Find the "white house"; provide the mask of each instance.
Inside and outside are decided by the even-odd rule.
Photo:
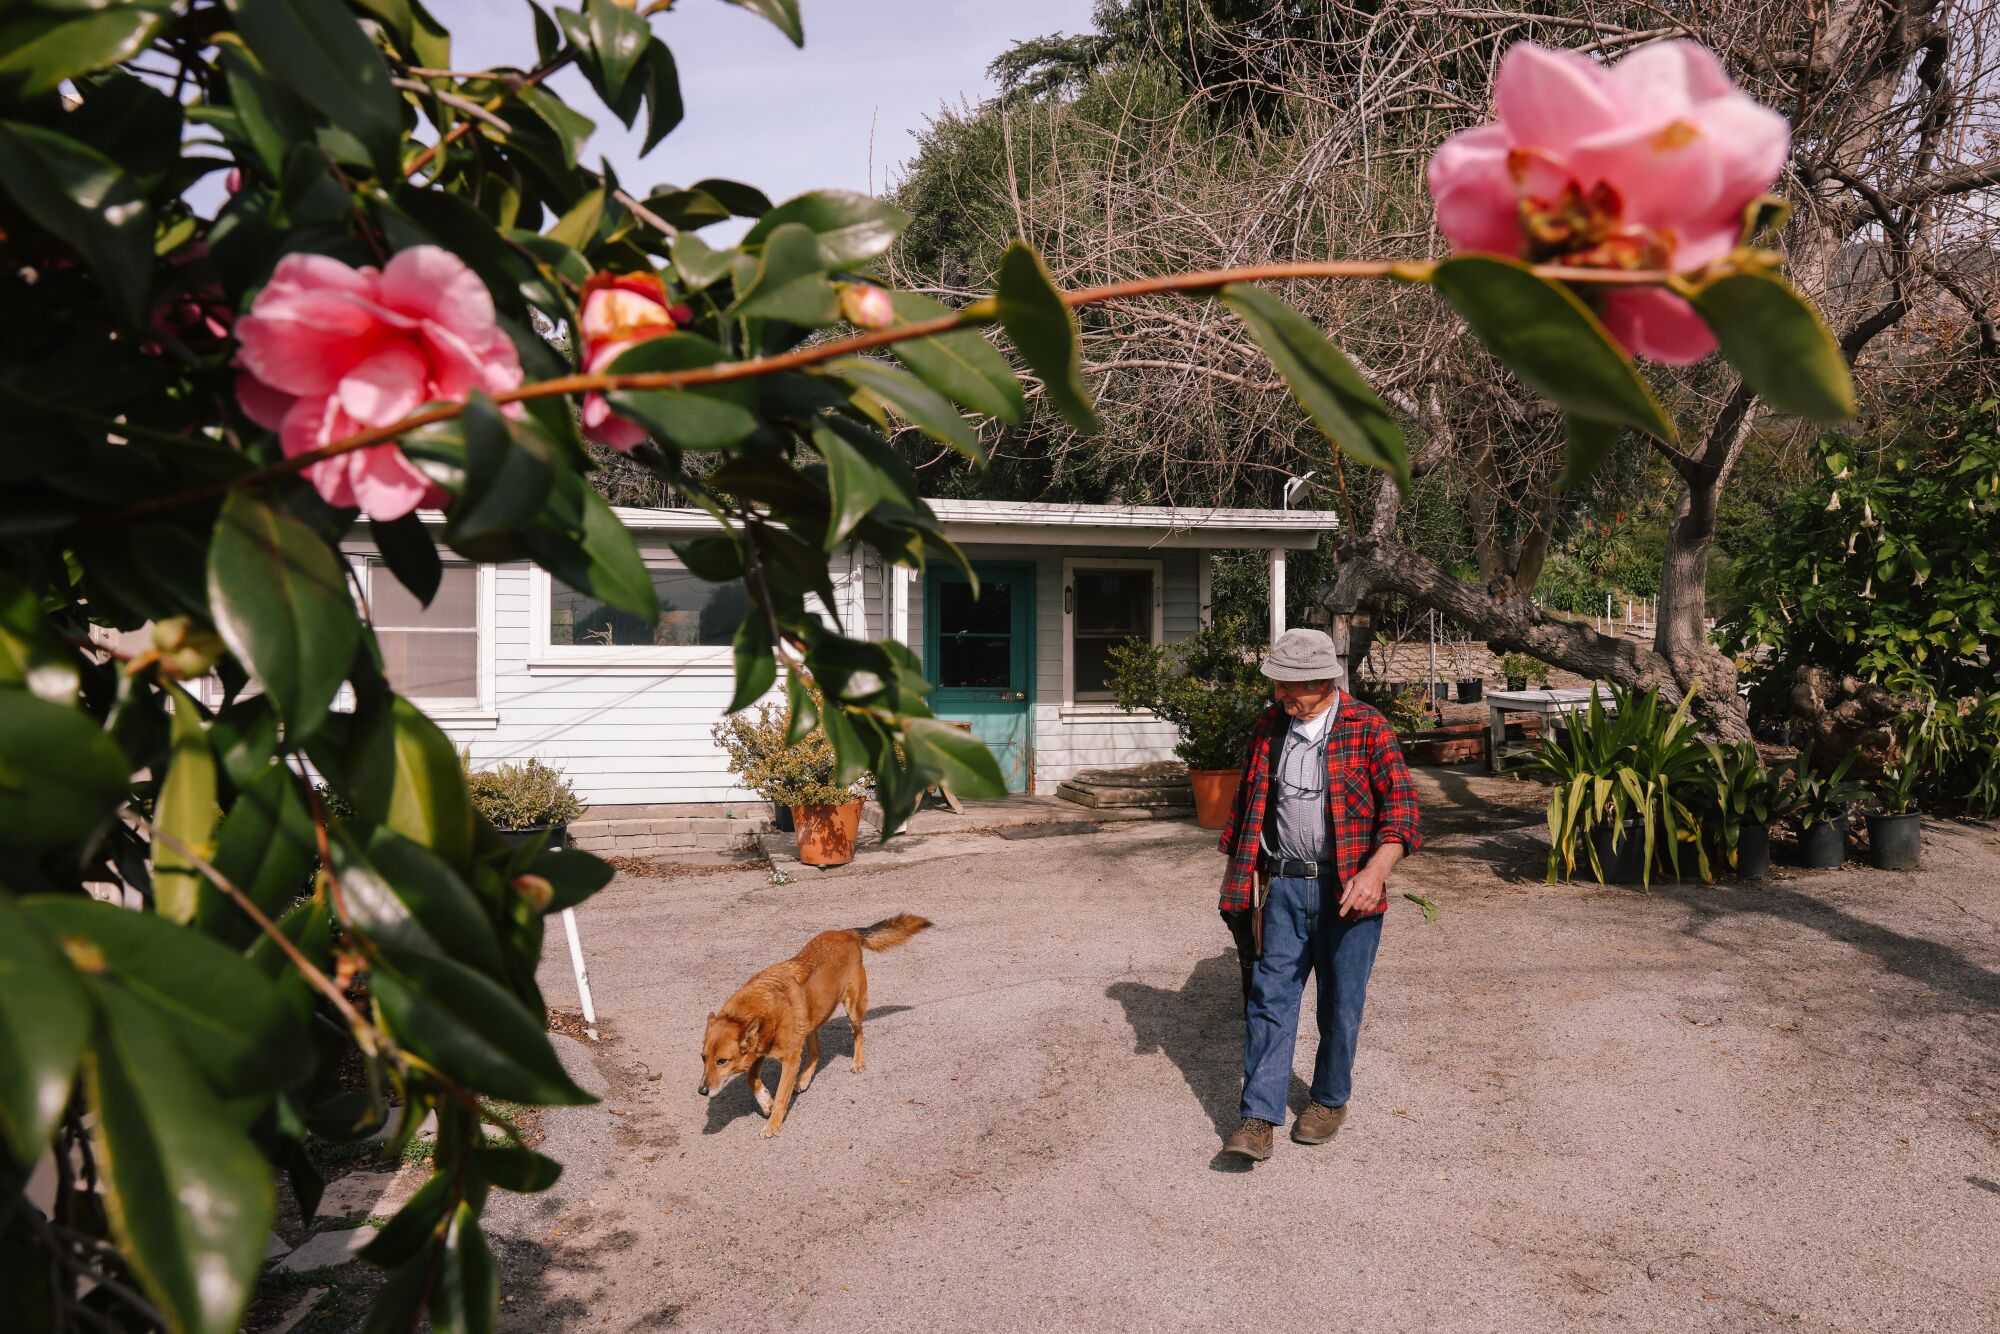
[[[531,565],[447,563],[439,592],[427,609],[405,592],[365,543],[349,543],[393,685],[424,706],[479,768],[532,756],[561,768],[592,810],[578,841],[622,851],[735,843],[767,819],[768,806],[736,786],[709,732],[733,693],[730,640],[747,607],[741,586],[707,584],[685,571],[668,544],[715,528],[701,511],[620,509],[652,573],[663,611],[653,626],[570,589]],[[982,592],[976,601],[962,573],[936,560],[920,575],[854,551],[836,554],[834,580],[843,624],[872,638],[892,636],[920,655],[939,717],[968,721],[995,751],[1014,791],[1047,792],[1080,769],[1171,758],[1174,729],[1156,719],[1117,711],[1105,687],[1106,651],[1132,635],[1160,643],[1185,639],[1210,613],[1209,553],[1217,549],[1262,549],[1272,567],[1272,623],[1282,630],[1285,553],[1310,549],[1337,520],[1328,512],[932,500],[932,509],[978,571]]]

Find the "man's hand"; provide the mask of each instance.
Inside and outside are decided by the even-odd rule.
[[[1392,841],[1383,844],[1371,857],[1343,886],[1339,903],[1341,914],[1372,912],[1386,903],[1389,872],[1404,853],[1401,842]]]

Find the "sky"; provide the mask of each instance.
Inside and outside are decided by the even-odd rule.
[[[942,105],[979,101],[995,92],[985,67],[1014,41],[1059,32],[1087,32],[1092,0],[800,0],[806,43],[800,50],[764,19],[721,0],[680,0],[670,11],[652,16],[651,27],[675,54],[686,111],[683,123],[641,162],[637,152],[644,126],[643,112],[628,131],[600,104],[574,70],[551,79],[564,98],[598,123],[591,150],[608,158],[623,183],[642,195],[658,184],[686,185],[706,177],[725,177],[757,186],[776,202],[810,189],[833,188],[880,193],[917,147],[913,136]],[[426,0],[427,6],[453,32],[453,67],[531,66],[534,50],[530,10],[513,0]],[[716,241],[730,239],[720,227],[704,233]]]

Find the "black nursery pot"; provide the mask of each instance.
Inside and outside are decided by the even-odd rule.
[[[1442,701],[1450,699],[1451,689],[1450,684],[1442,681],[1433,682],[1432,691],[1436,700]]]
[[[1847,817],[1842,816],[1830,821],[1821,821],[1801,827],[1798,842],[1799,865],[1808,869],[1831,869],[1840,867],[1846,860]]]
[[[500,837],[510,848],[518,848],[531,842],[546,833],[548,837],[546,850],[557,850],[563,847],[566,839],[567,822],[550,825],[540,825],[514,829],[496,829]]]
[[[1640,821],[1632,819],[1624,822],[1619,831],[1603,824],[1593,829],[1591,835],[1606,884],[1631,885],[1642,884],[1645,870],[1644,841]]]
[[[1508,677],[1506,681],[1506,689],[1511,692],[1521,692],[1527,690],[1527,679],[1522,677]]]
[[[1457,683],[1457,700],[1461,703],[1479,702],[1483,695],[1483,680],[1479,678],[1460,679]]]
[[[791,806],[773,802],[773,827],[776,832],[791,833],[796,831]]]
[[[1871,814],[1867,817],[1870,845],[1870,862],[1876,869],[1914,870],[1919,864],[1921,847],[1921,816],[1917,811],[1894,815]]]
[[[1737,849],[1736,874],[1744,878],[1760,878],[1768,872],[1770,865],[1770,851],[1769,832],[1766,826],[1758,824],[1743,827],[1739,832]]]

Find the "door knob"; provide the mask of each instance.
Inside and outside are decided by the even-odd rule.
[[[1027,699],[1027,693],[1019,691],[1014,691],[1005,693],[1003,698],[1009,702],[1025,702]]]

